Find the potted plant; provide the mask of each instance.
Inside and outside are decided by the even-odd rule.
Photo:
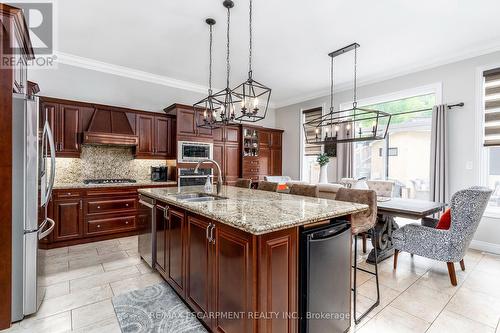
[[[324,153],[320,154],[319,154],[316,160],[317,162],[320,166],[320,170],[319,183],[328,183],[327,172],[327,166],[329,162],[330,159],[328,155]]]

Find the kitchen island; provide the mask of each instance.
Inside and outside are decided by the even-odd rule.
[[[156,243],[156,268],[212,332],[298,332],[298,298],[299,229],[328,223],[335,219],[346,219],[351,214],[367,210],[367,205],[224,186],[220,194],[203,199],[203,187],[165,188],[139,189],[141,199],[153,200]]]

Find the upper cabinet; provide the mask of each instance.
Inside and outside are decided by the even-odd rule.
[[[200,128],[196,126],[203,123],[203,111],[195,111],[191,106],[187,106],[178,104],[174,104],[166,109],[167,113],[170,114],[176,115],[177,123],[177,136],[183,138],[183,140],[192,141],[201,141],[212,140],[212,130],[208,128]]]
[[[42,128],[47,118],[53,133],[57,157],[80,157],[82,143],[91,145],[102,144],[117,145],[135,147],[135,154],[136,158],[155,159],[176,159],[176,118],[169,115],[150,113],[122,108],[44,97],[40,97],[40,128]]]
[[[175,121],[172,117],[161,115],[148,115],[140,113],[142,114],[137,114],[136,123],[136,131],[139,138],[139,143],[136,149],[136,158],[142,158],[165,159],[175,158]]]
[[[79,157],[81,150],[82,130],[81,121],[82,117],[87,116],[94,110],[92,108],[77,104],[64,104],[42,99],[40,108],[41,116],[40,125],[42,128],[47,118],[53,134],[55,147],[57,157]]]

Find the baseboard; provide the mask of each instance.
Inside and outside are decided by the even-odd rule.
[[[478,250],[492,253],[496,254],[500,254],[500,244],[491,243],[482,241],[474,240],[473,239],[470,245],[470,248]]]

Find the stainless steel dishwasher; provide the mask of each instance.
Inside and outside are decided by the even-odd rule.
[[[155,207],[156,201],[153,199],[139,194],[139,218],[141,221],[143,226],[138,237],[138,245],[139,253],[143,260],[152,268],[154,268],[156,260],[156,238]]]
[[[351,261],[351,235],[350,224],[345,221],[336,221],[329,225],[312,229],[302,229],[300,240],[300,333],[346,332],[350,326],[350,303],[351,287],[350,283]]]

